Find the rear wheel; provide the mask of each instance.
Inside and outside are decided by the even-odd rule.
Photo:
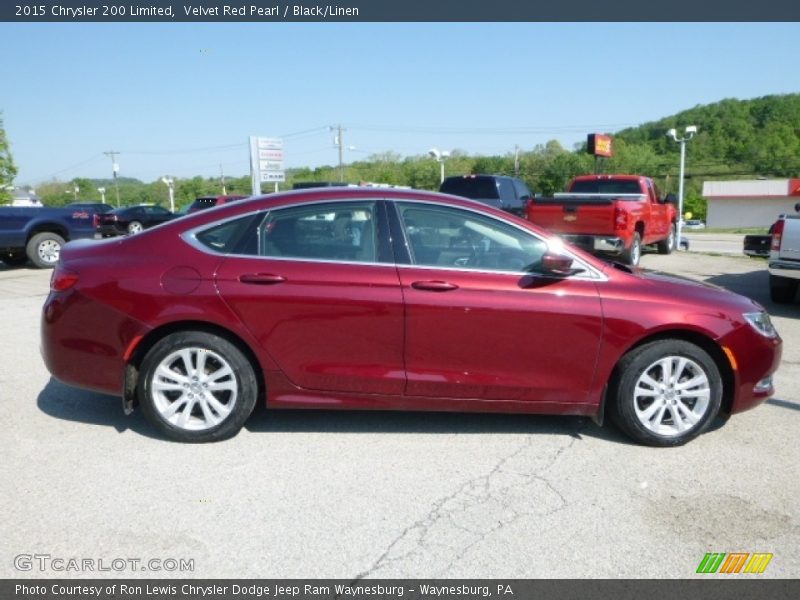
[[[142,232],[144,228],[141,222],[137,221],[131,221],[128,226],[127,230],[129,234],[134,234]]]
[[[798,289],[798,285],[800,285],[800,280],[796,280],[777,276],[770,274],[770,297],[773,302],[778,303],[789,303],[793,301]]]
[[[60,256],[60,251],[65,241],[60,235],[52,232],[42,232],[33,235],[27,244],[26,249],[27,256],[34,265],[40,268],[52,268],[57,264]]]
[[[633,266],[638,266],[641,257],[642,245],[640,234],[636,231],[630,246],[622,252],[621,259],[625,264]]]
[[[157,343],[147,354],[142,364],[137,389],[138,398],[144,414],[157,429],[169,438],[183,442],[210,442],[231,438],[239,432],[255,406],[258,389],[253,367],[245,355],[234,344],[223,338],[206,332],[188,331],[169,335]]]
[[[675,249],[676,243],[676,226],[673,222],[671,225],[669,236],[664,240],[657,242],[657,249],[659,254],[669,254]]]
[[[666,447],[684,444],[697,436],[708,427],[720,409],[723,389],[722,379],[715,362],[702,348],[683,340],[667,339],[645,344],[629,352],[620,362],[609,390],[609,414],[617,426],[635,440],[647,445]]]

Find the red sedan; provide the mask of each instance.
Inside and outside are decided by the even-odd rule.
[[[174,439],[196,443],[235,436],[259,400],[274,408],[331,408],[509,412],[584,415],[602,422],[606,413],[634,440],[656,446],[675,446],[698,436],[719,413],[736,413],[757,405],[773,393],[772,376],[779,364],[782,343],[763,307],[748,299],[716,288],[603,262],[568,245],[524,220],[473,201],[411,190],[326,188],[244,200],[182,218],[136,235],[108,240],[68,243],[63,249],[42,314],[43,358],[54,377],[68,384],[121,396],[127,411],[138,405],[157,429]]]

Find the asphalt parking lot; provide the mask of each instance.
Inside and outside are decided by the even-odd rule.
[[[266,577],[681,578],[692,577],[705,552],[769,552],[775,555],[762,577],[795,577],[800,570],[800,480],[797,463],[800,420],[800,304],[779,306],[769,303],[765,262],[744,257],[679,252],[669,256],[645,254],[642,265],[704,280],[750,296],[767,306],[784,341],[783,364],[776,378],[777,395],[759,408],[713,424],[713,429],[683,448],[657,449],[636,446],[611,427],[600,428],[587,419],[527,416],[258,410],[238,437],[223,443],[197,446],[176,444],[157,437],[139,412],[125,418],[117,398],[73,389],[51,380],[39,356],[38,313],[47,293],[49,271],[0,268],[1,335],[0,340],[0,424],[3,428],[0,495],[4,520],[0,546],[0,577],[113,576]],[[18,556],[34,554],[110,563],[116,559],[193,560],[193,571],[87,570],[61,572],[50,568],[21,571]]]

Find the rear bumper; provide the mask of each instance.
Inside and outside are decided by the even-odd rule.
[[[612,254],[619,254],[625,250],[625,241],[621,238],[617,236],[579,235],[568,234],[561,236],[566,240],[575,245],[591,252],[602,252]]]
[[[770,260],[768,264],[769,273],[774,276],[793,279],[800,279],[800,261],[779,260]]]

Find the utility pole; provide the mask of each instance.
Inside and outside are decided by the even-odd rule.
[[[223,166],[224,165],[220,164],[220,173],[221,177],[222,193],[223,195],[227,195],[225,180],[225,178],[223,170]]]
[[[344,181],[343,151],[343,142],[342,133],[347,129],[343,129],[341,125],[335,127],[331,126],[328,128],[332,131],[337,131],[337,135],[335,136],[334,145],[338,147],[339,172],[340,176],[340,182]]]
[[[110,156],[112,163],[112,169],[116,195],[116,204],[119,209],[120,206],[120,199],[118,183],[118,175],[119,167],[116,161],[115,156],[121,153],[112,150],[104,152],[105,156]]]
[[[519,169],[520,165],[519,162],[519,147],[516,143],[515,146],[515,150],[514,167],[515,177],[519,178]]]

